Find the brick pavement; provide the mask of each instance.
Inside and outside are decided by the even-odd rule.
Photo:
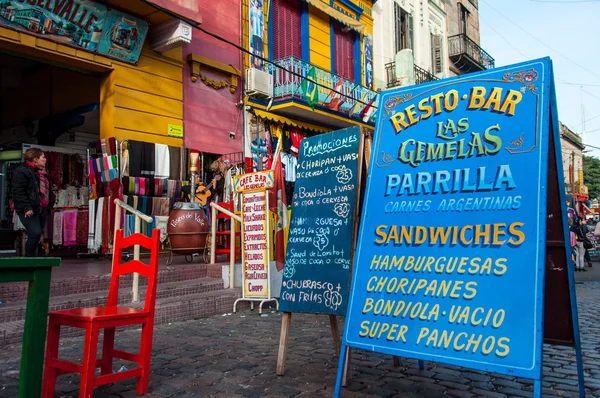
[[[276,377],[275,372],[281,315],[270,311],[263,317],[248,311],[231,315],[156,326],[149,397],[332,397],[336,374],[337,362],[332,345],[328,318],[324,316],[293,314],[289,351],[285,377]],[[351,379],[343,397],[469,397],[478,396],[499,397],[512,396],[525,397],[532,396],[532,385],[530,381],[507,376],[471,371],[455,367],[427,363],[425,371],[419,371],[415,360],[402,359],[400,368],[394,368],[391,357],[356,350],[352,356]],[[577,286],[582,334],[587,396],[600,397],[600,282],[588,282]],[[544,354],[544,394],[548,396],[578,397],[574,352],[571,348],[546,346]],[[14,346],[3,350],[0,356],[0,397],[16,397],[20,347]],[[134,381],[99,387],[93,397],[112,397],[127,398],[135,396]],[[78,376],[62,376],[58,380],[56,397],[78,397]],[[82,338],[72,338],[64,340],[60,354],[75,358],[81,358]],[[134,349],[140,330],[118,332],[118,348]],[[114,364],[116,369],[122,364]]]

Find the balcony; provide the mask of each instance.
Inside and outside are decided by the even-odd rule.
[[[385,65],[386,70],[387,82],[387,88],[403,86],[409,85],[411,83],[404,84],[403,85],[404,81],[396,77],[396,65],[394,61]],[[440,79],[426,70],[414,64],[414,76],[415,84],[420,84],[437,80]]]
[[[273,77],[274,100],[270,111],[284,116],[336,128],[342,128],[355,125],[349,119],[373,125],[375,120],[375,109],[378,93],[359,84],[294,57],[287,57],[274,61],[275,65],[268,65],[267,70]],[[309,74],[314,67],[317,94],[315,109],[323,112],[313,112],[309,107],[302,88],[302,83]]]
[[[464,34],[457,35],[451,36],[448,38],[449,57],[462,74],[494,68],[495,62],[494,58],[485,51],[471,39]]]

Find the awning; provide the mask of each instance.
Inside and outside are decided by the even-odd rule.
[[[354,30],[362,35],[364,32],[364,25],[360,22],[356,20],[337,10],[329,5],[325,3],[320,0],[304,0],[309,4],[322,11],[331,17],[340,22],[349,28]]]
[[[296,127],[308,130],[315,132],[319,132],[321,133],[328,132],[331,130],[326,128],[308,123],[296,121],[288,118],[267,112],[256,109],[252,110],[256,116],[265,119],[275,122],[278,122],[289,126]]]

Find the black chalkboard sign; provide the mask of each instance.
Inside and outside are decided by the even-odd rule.
[[[286,255],[286,259],[280,299],[280,312],[303,312],[336,315],[344,315],[346,311],[352,250],[357,182],[359,171],[359,153],[361,134],[359,126],[304,139],[301,143],[289,234]]]

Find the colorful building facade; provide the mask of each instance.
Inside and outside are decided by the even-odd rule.
[[[153,50],[152,41],[153,29],[171,21],[184,20],[189,23],[198,24],[201,20],[197,0],[157,0],[147,1],[135,0],[126,2],[85,0],[75,11],[34,5],[23,9],[19,2],[3,2],[3,8],[0,12],[0,52],[58,66],[98,77],[99,86],[93,89],[99,92],[99,138],[113,137],[120,141],[127,139],[159,143],[183,147],[183,137],[180,133],[174,134],[172,126],[183,126],[183,88],[182,79],[185,62],[181,44],[161,52]],[[85,23],[84,9],[100,12],[114,10],[113,33],[108,47],[103,48],[105,33],[101,27],[110,23],[110,14]],[[118,46],[118,51],[109,46]],[[140,26],[131,28],[134,23]]]
[[[292,129],[299,129],[305,135],[357,125],[374,126],[374,116],[377,104],[377,93],[374,89],[373,70],[373,21],[371,0],[337,0],[333,1],[311,0],[244,0],[242,5],[244,46],[252,55],[244,55],[244,68],[246,72],[246,156],[250,157],[252,142],[262,130],[262,121]]]
[[[201,31],[194,29],[192,42],[184,46],[183,55],[186,60],[183,79],[185,147],[213,154],[226,154],[242,151],[242,107],[240,103],[242,99],[242,58],[240,50]],[[199,5],[203,19],[202,28],[228,41],[240,45],[241,29],[240,0],[221,0],[217,2],[202,1]]]

